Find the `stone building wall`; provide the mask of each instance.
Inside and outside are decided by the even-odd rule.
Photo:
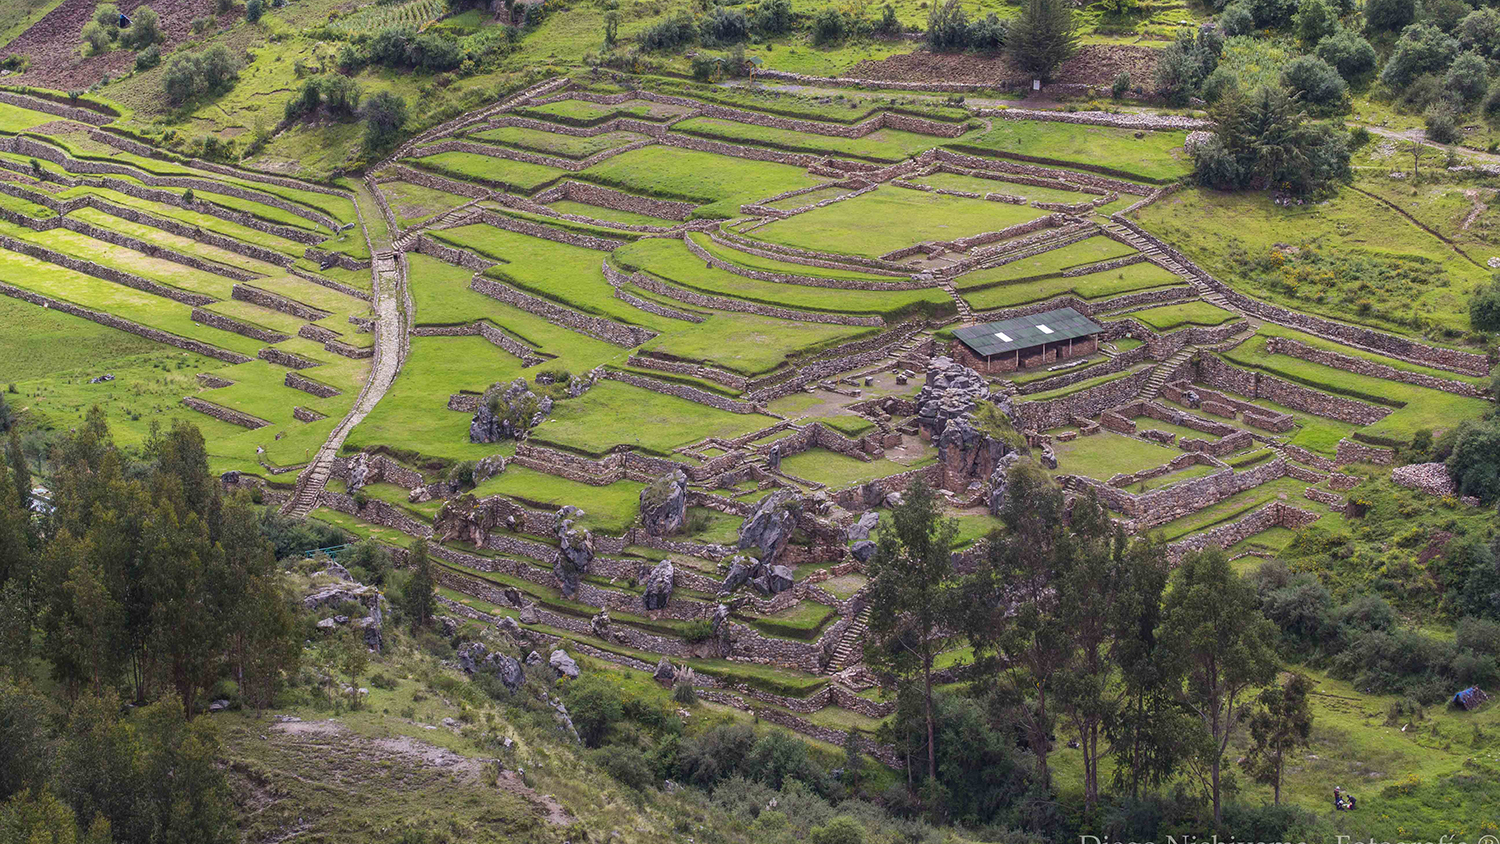
[[[1019,427],[1041,431],[1070,424],[1073,417],[1093,418],[1137,395],[1151,377],[1154,370],[1147,368],[1103,384],[1050,400],[1018,402],[1015,406]]]

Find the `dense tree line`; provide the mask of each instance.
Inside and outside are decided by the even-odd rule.
[[[136,460],[115,447],[102,413],[96,407],[80,427],[57,440],[50,451],[52,510],[31,512],[31,474],[13,431],[0,474],[0,722],[0,829],[9,840],[154,842],[233,841],[228,789],[217,763],[218,740],[211,724],[199,717],[210,689],[233,688],[237,697],[256,707],[269,706],[299,659],[302,629],[278,577],[273,548],[262,536],[262,511],[244,496],[226,497],[207,467],[207,453],[197,428],[180,422],[151,434]],[[48,674],[56,695],[43,695],[35,681]],[[41,828],[54,837],[31,838]]]

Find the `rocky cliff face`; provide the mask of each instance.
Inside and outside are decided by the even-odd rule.
[[[926,380],[916,399],[918,425],[937,445],[949,488],[962,489],[974,483],[985,483],[993,477],[1002,459],[1014,451],[1012,447],[977,427],[974,421],[983,404],[991,405],[1007,418],[1013,418],[1009,396],[994,396],[980,373],[942,356],[931,359]]]
[[[541,422],[551,411],[553,404],[551,397],[538,395],[530,390],[526,381],[519,378],[504,387],[491,387],[482,398],[470,426],[470,441],[476,443],[492,443],[515,438]]]
[[[556,532],[560,544],[553,568],[554,575],[558,578],[563,595],[570,598],[575,594],[582,577],[587,574],[594,555],[594,545],[592,535],[587,529],[574,527],[573,516],[579,512],[576,507],[566,506],[559,511]]]

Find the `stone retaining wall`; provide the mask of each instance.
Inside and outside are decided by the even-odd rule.
[[[1294,530],[1305,527],[1318,519],[1320,514],[1296,508],[1279,501],[1273,501],[1261,508],[1237,520],[1194,535],[1167,546],[1169,560],[1175,565],[1188,553],[1211,547],[1226,548],[1273,527],[1283,527]]]
[[[521,359],[525,367],[537,365],[548,359],[535,350],[521,343],[487,320],[479,320],[472,323],[457,325],[419,325],[412,328],[410,333],[414,336],[480,336],[510,354]]]
[[[1185,480],[1139,494],[1132,494],[1095,479],[1075,476],[1075,482],[1092,488],[1102,503],[1131,519],[1132,529],[1138,531],[1151,529],[1196,512],[1232,496],[1284,476],[1287,472],[1285,458],[1279,457],[1242,472],[1224,469],[1209,475]]]
[[[622,247],[625,243],[621,240],[597,237],[543,225],[484,209],[479,214],[481,222],[494,227],[573,246],[608,252]]]
[[[718,141],[713,141],[695,136],[678,134],[670,134],[660,138],[658,142],[664,145],[730,157],[784,164],[797,167],[811,169],[820,162],[821,156],[803,153],[794,153],[766,148],[748,146]]]
[[[1350,463],[1363,462],[1384,465],[1392,465],[1395,461],[1395,454],[1393,450],[1366,445],[1345,437],[1337,443],[1335,461],[1336,465],[1344,465]]]
[[[193,306],[212,304],[215,300],[211,297],[176,288],[110,267],[100,265],[90,261],[73,257],[34,243],[0,235],[0,249],[20,254],[79,273]]]
[[[309,261],[321,265],[328,264],[337,266],[343,269],[355,271],[370,269],[372,264],[371,259],[357,259],[344,253],[340,252],[316,248],[311,246],[304,250],[303,257]]]
[[[1347,500],[1342,496],[1330,491],[1308,486],[1304,491],[1304,496],[1308,499],[1325,505],[1340,511],[1347,506]]]
[[[293,299],[247,284],[235,284],[231,290],[231,298],[288,314],[297,318],[313,322],[321,320],[331,315],[331,313],[305,304]]]
[[[1366,328],[1336,322],[1292,311],[1245,296],[1214,278],[1172,247],[1120,214],[1114,214],[1111,218],[1160,249],[1201,281],[1229,300],[1233,306],[1249,314],[1331,340],[1383,355],[1431,367],[1479,376],[1488,376],[1489,359],[1484,355],[1432,346]]]
[[[5,295],[92,321],[96,323],[138,335],[145,338],[233,364],[248,362],[251,358],[247,356],[192,339],[182,337],[119,318],[113,315],[35,293],[0,282],[0,295]]]
[[[313,360],[272,347],[266,347],[258,351],[257,357],[270,363],[296,370],[312,368],[323,365],[320,361]]]
[[[201,271],[214,274],[237,281],[249,281],[259,276],[167,247],[138,239],[110,229],[103,228],[70,216],[61,216],[56,219],[59,226],[95,239],[138,252],[151,257],[169,261]]]
[[[272,423],[246,413],[203,400],[192,395],[181,399],[182,404],[192,409],[226,422],[250,429],[256,429],[268,426]]]
[[[68,106],[40,97],[34,97],[9,91],[0,91],[0,102],[10,105],[54,115],[69,120],[95,126],[100,126],[113,122],[115,118],[90,109]]]
[[[672,396],[725,411],[741,414],[757,413],[761,410],[757,405],[733,399],[686,385],[639,376],[613,369],[606,368],[603,374],[604,378],[659,393]]]
[[[1381,364],[1362,358],[1316,348],[1290,338],[1270,336],[1266,340],[1266,351],[1271,354],[1282,354],[1363,375],[1401,382],[1475,398],[1487,397],[1486,391],[1471,383],[1398,369],[1389,365]]]
[[[496,265],[495,261],[487,259],[467,250],[458,248],[439,241],[424,233],[419,235],[414,243],[415,251],[475,272],[482,272]]]
[[[606,319],[585,314],[521,291],[513,287],[477,274],[471,281],[470,289],[544,318],[553,323],[626,348],[634,348],[657,336],[655,332]]]
[[[1154,369],[1146,368],[1135,373],[1064,396],[1048,400],[1018,402],[1015,406],[1019,427],[1041,431],[1070,424],[1074,416],[1093,418],[1137,395],[1150,379]]]
[[[851,316],[843,314],[795,310],[739,299],[706,294],[669,284],[654,277],[639,272],[625,278],[623,282],[655,294],[680,301],[692,306],[716,310],[749,313],[776,318],[816,323],[873,327],[884,325],[884,321],[878,316]],[[621,278],[616,270],[616,279]]]
[[[865,272],[910,278],[912,274],[909,267],[873,258],[849,255],[835,255],[778,244],[768,241],[754,240],[722,229],[709,234],[712,241],[758,256],[832,269]]]
[[[288,387],[300,390],[321,398],[330,398],[341,394],[340,390],[304,376],[295,371],[286,372],[283,384]]]
[[[985,170],[1051,179],[1092,187],[1103,191],[1129,195],[1150,196],[1155,189],[1147,186],[1119,179],[1070,170],[1062,170],[1005,158],[986,158],[939,148],[924,153],[931,161],[957,165],[968,169]]]
[[[309,423],[321,420],[327,418],[326,415],[302,406],[294,406],[293,411],[294,418],[305,423]]]
[[[630,212],[670,220],[687,221],[697,206],[690,203],[639,196],[590,183],[571,180],[565,180],[536,195],[532,198],[539,203],[548,203],[560,200],[567,200],[604,208]]]
[[[632,355],[627,361],[628,365],[698,378],[718,383],[738,391],[744,391],[749,383],[749,379],[743,376],[707,365],[663,358],[651,353],[641,355]]]
[[[325,490],[320,493],[318,501],[319,505],[380,525],[392,528],[414,537],[430,538],[432,534],[431,526],[413,517],[401,508],[376,498],[367,498],[362,508],[353,497],[347,494]],[[436,556],[436,549],[430,549]]]
[[[1304,387],[1259,371],[1245,370],[1228,363],[1215,355],[1203,355],[1199,362],[1200,380],[1209,385],[1234,392],[1252,399],[1263,398],[1280,405],[1315,415],[1362,426],[1373,424],[1391,413],[1392,409]]]
[[[738,275],[767,282],[836,289],[882,291],[896,291],[926,289],[938,286],[937,281],[902,281],[880,282],[817,276],[807,276],[785,273],[755,270],[721,259],[706,250],[685,234],[682,239],[690,252],[713,267]]]
[[[753,380],[747,386],[747,398],[754,402],[766,403],[778,397],[802,390],[806,385],[831,378],[842,373],[880,363],[893,355],[894,351],[925,326],[919,322],[907,322],[869,338],[849,342],[823,353],[817,358]]]
[[[191,313],[192,320],[205,325],[249,337],[266,343],[278,343],[289,339],[288,335],[246,323],[200,308],[194,308]]]

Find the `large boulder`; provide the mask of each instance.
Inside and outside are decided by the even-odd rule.
[[[610,638],[609,629],[611,620],[606,610],[601,612],[592,617],[590,621],[590,628],[595,636],[606,641]]]
[[[456,656],[459,667],[467,674],[473,674],[477,672],[489,655],[488,648],[481,642],[470,642],[458,648]]]
[[[666,656],[662,656],[659,661],[653,674],[654,679],[665,685],[671,685],[675,679],[677,674],[676,670],[672,665]]]
[[[737,555],[729,560],[729,568],[725,578],[721,584],[720,591],[725,592],[730,592],[742,585],[749,580],[757,563],[756,561],[743,555]]]
[[[983,377],[974,370],[964,366],[945,356],[931,358],[926,374],[926,379],[915,400],[916,410],[916,422],[930,439],[935,440],[941,435],[952,420],[967,418],[972,412],[977,402],[989,399],[991,392]]]
[[[524,672],[520,663],[517,659],[503,654],[490,652],[486,645],[481,642],[471,642],[459,648],[457,655],[458,666],[467,674],[490,673],[497,677],[513,693],[524,683]]]
[[[687,478],[683,471],[677,470],[663,476],[641,490],[640,497],[640,511],[643,528],[649,536],[669,536],[680,532],[685,524],[687,505]]]
[[[880,513],[873,511],[867,511],[855,522],[846,529],[846,542],[855,542],[868,540],[873,529],[877,526],[880,519]]]
[[[780,442],[772,444],[767,453],[767,466],[770,471],[775,472],[779,472],[782,458]]]
[[[576,593],[582,577],[588,573],[594,554],[594,545],[591,533],[586,529],[573,527],[571,515],[577,512],[576,508],[564,507],[559,513],[556,534],[559,540],[559,548],[554,561],[553,571],[565,596],[571,598]]]
[[[872,558],[876,549],[876,543],[870,540],[860,540],[851,546],[851,553],[856,560],[862,563],[867,562]]]
[[[496,511],[471,495],[445,500],[435,517],[433,529],[436,540],[443,543],[456,541],[482,548],[487,537],[497,525]]]
[[[664,609],[667,605],[672,594],[675,571],[673,565],[670,560],[663,560],[652,569],[645,579],[643,599],[644,607],[648,611]]]
[[[732,635],[732,626],[729,622],[731,609],[726,603],[717,605],[711,617],[711,625],[717,645],[720,657],[728,657],[733,651]]]
[[[508,385],[491,387],[481,399],[470,426],[470,441],[476,443],[493,443],[515,438],[539,424],[552,410],[552,399],[546,395],[539,396],[530,390],[525,379],[518,378]]]
[[[786,490],[776,490],[759,502],[755,509],[740,526],[738,548],[742,550],[753,549],[760,561],[769,564],[773,562],[790,540],[796,527],[795,499],[792,493]]]
[[[508,689],[513,692],[517,691],[524,682],[525,676],[523,668],[519,660],[506,655],[492,654],[491,658],[495,674]]]
[[[975,428],[969,418],[950,420],[938,438],[938,459],[943,464],[950,482],[983,480],[991,476],[1002,458],[1013,451],[1009,445]]]
[[[367,453],[359,452],[349,462],[349,476],[347,484],[348,493],[352,495],[365,486],[369,479],[370,469]]]
[[[791,589],[794,585],[794,573],[792,569],[786,566],[770,566],[767,576],[770,592],[774,595]]]
[[[575,680],[580,674],[580,670],[576,662],[564,651],[559,649],[552,652],[548,661],[550,666],[556,671],[559,676],[565,676]]]

